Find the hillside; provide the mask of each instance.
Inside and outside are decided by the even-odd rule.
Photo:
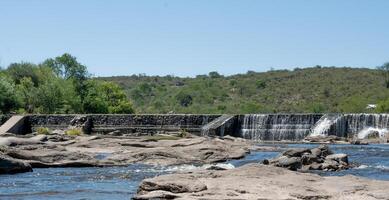
[[[296,69],[292,71],[284,70],[269,71],[260,73],[254,72],[223,77],[214,71],[207,75],[200,75],[195,78],[184,78],[168,76],[163,77],[155,76],[129,76],[107,77],[97,78],[115,82],[122,86],[133,102],[135,108],[138,113],[167,113],[171,111],[178,113],[260,113],[283,112],[368,112],[365,108],[367,104],[374,104],[389,98],[389,89],[385,88],[384,79],[376,69],[352,68],[314,67],[315,68]]]

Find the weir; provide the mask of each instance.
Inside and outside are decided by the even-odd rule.
[[[311,129],[315,124],[323,116],[320,114],[249,114],[241,116],[242,123],[240,132],[240,136],[244,138],[249,139],[260,141],[276,141],[285,140],[298,141],[303,139],[310,133]]]
[[[235,115],[163,114],[154,114],[132,115],[128,114],[114,115],[104,114],[74,115],[48,115],[0,116],[2,126],[0,130],[17,134],[25,134],[29,132],[34,132],[37,128],[42,127],[48,128],[52,130],[61,129],[63,130],[73,126],[81,125],[87,133],[107,134],[113,131],[136,136],[143,135],[151,135],[157,133],[176,133],[180,131],[186,131],[195,135],[210,136],[219,136],[230,135],[258,141],[280,141],[284,140],[293,141],[300,141],[309,136],[327,136],[334,135],[340,137],[351,138],[364,137],[368,135],[372,132],[381,136],[389,134],[389,114],[371,114],[361,113],[359,114],[257,114]]]

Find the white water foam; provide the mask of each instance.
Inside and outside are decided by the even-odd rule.
[[[372,127],[368,127],[363,129],[358,133],[358,136],[357,134],[358,139],[365,139],[369,137],[371,135],[375,133],[378,133],[379,138],[385,138],[385,136],[389,134],[389,133],[388,129],[378,128]]]
[[[325,134],[328,129],[330,128],[333,123],[333,121],[327,118],[325,118],[317,124],[312,131],[313,132],[309,135],[315,137],[320,136],[324,136],[322,137],[326,136]]]

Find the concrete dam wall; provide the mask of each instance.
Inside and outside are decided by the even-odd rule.
[[[219,115],[175,114],[157,114],[129,115],[125,114],[119,115],[100,114],[60,115],[34,115],[14,116],[6,115],[0,116],[2,127],[0,127],[0,133],[9,132],[19,134],[25,134],[29,132],[34,132],[39,127],[44,127],[54,130],[58,129],[63,130],[73,126],[82,125],[84,132],[89,133],[106,134],[113,131],[117,131],[126,134],[133,134],[134,136],[176,132],[184,130],[193,134],[205,136],[217,136],[230,135],[243,138],[261,141],[278,141],[285,140],[298,141],[302,140],[307,136],[327,136],[332,135],[349,138],[359,137],[369,131],[387,131],[389,128],[389,114],[365,114],[258,114],[236,115]]]

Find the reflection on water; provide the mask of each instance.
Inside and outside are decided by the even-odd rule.
[[[128,199],[134,195],[141,180],[145,178],[152,177],[162,174],[171,173],[188,169],[192,170],[198,168],[206,168],[210,165],[203,166],[187,165],[168,167],[155,167],[137,164],[126,167],[86,168],[62,168],[34,169],[34,172],[11,175],[0,175],[0,199],[106,199]],[[369,145],[365,146],[347,145],[330,145],[331,149],[338,153],[345,153],[349,155],[349,160],[359,165],[359,167],[339,172],[315,172],[323,175],[342,175],[351,174],[370,178],[374,179],[389,180],[389,145]],[[259,162],[263,160],[277,156],[278,152],[253,152],[243,159],[229,161],[218,166],[229,168],[237,167],[248,163]],[[301,147],[312,148],[318,146],[313,144],[290,144],[286,147]],[[273,145],[285,147],[285,145],[279,145],[275,144]]]

